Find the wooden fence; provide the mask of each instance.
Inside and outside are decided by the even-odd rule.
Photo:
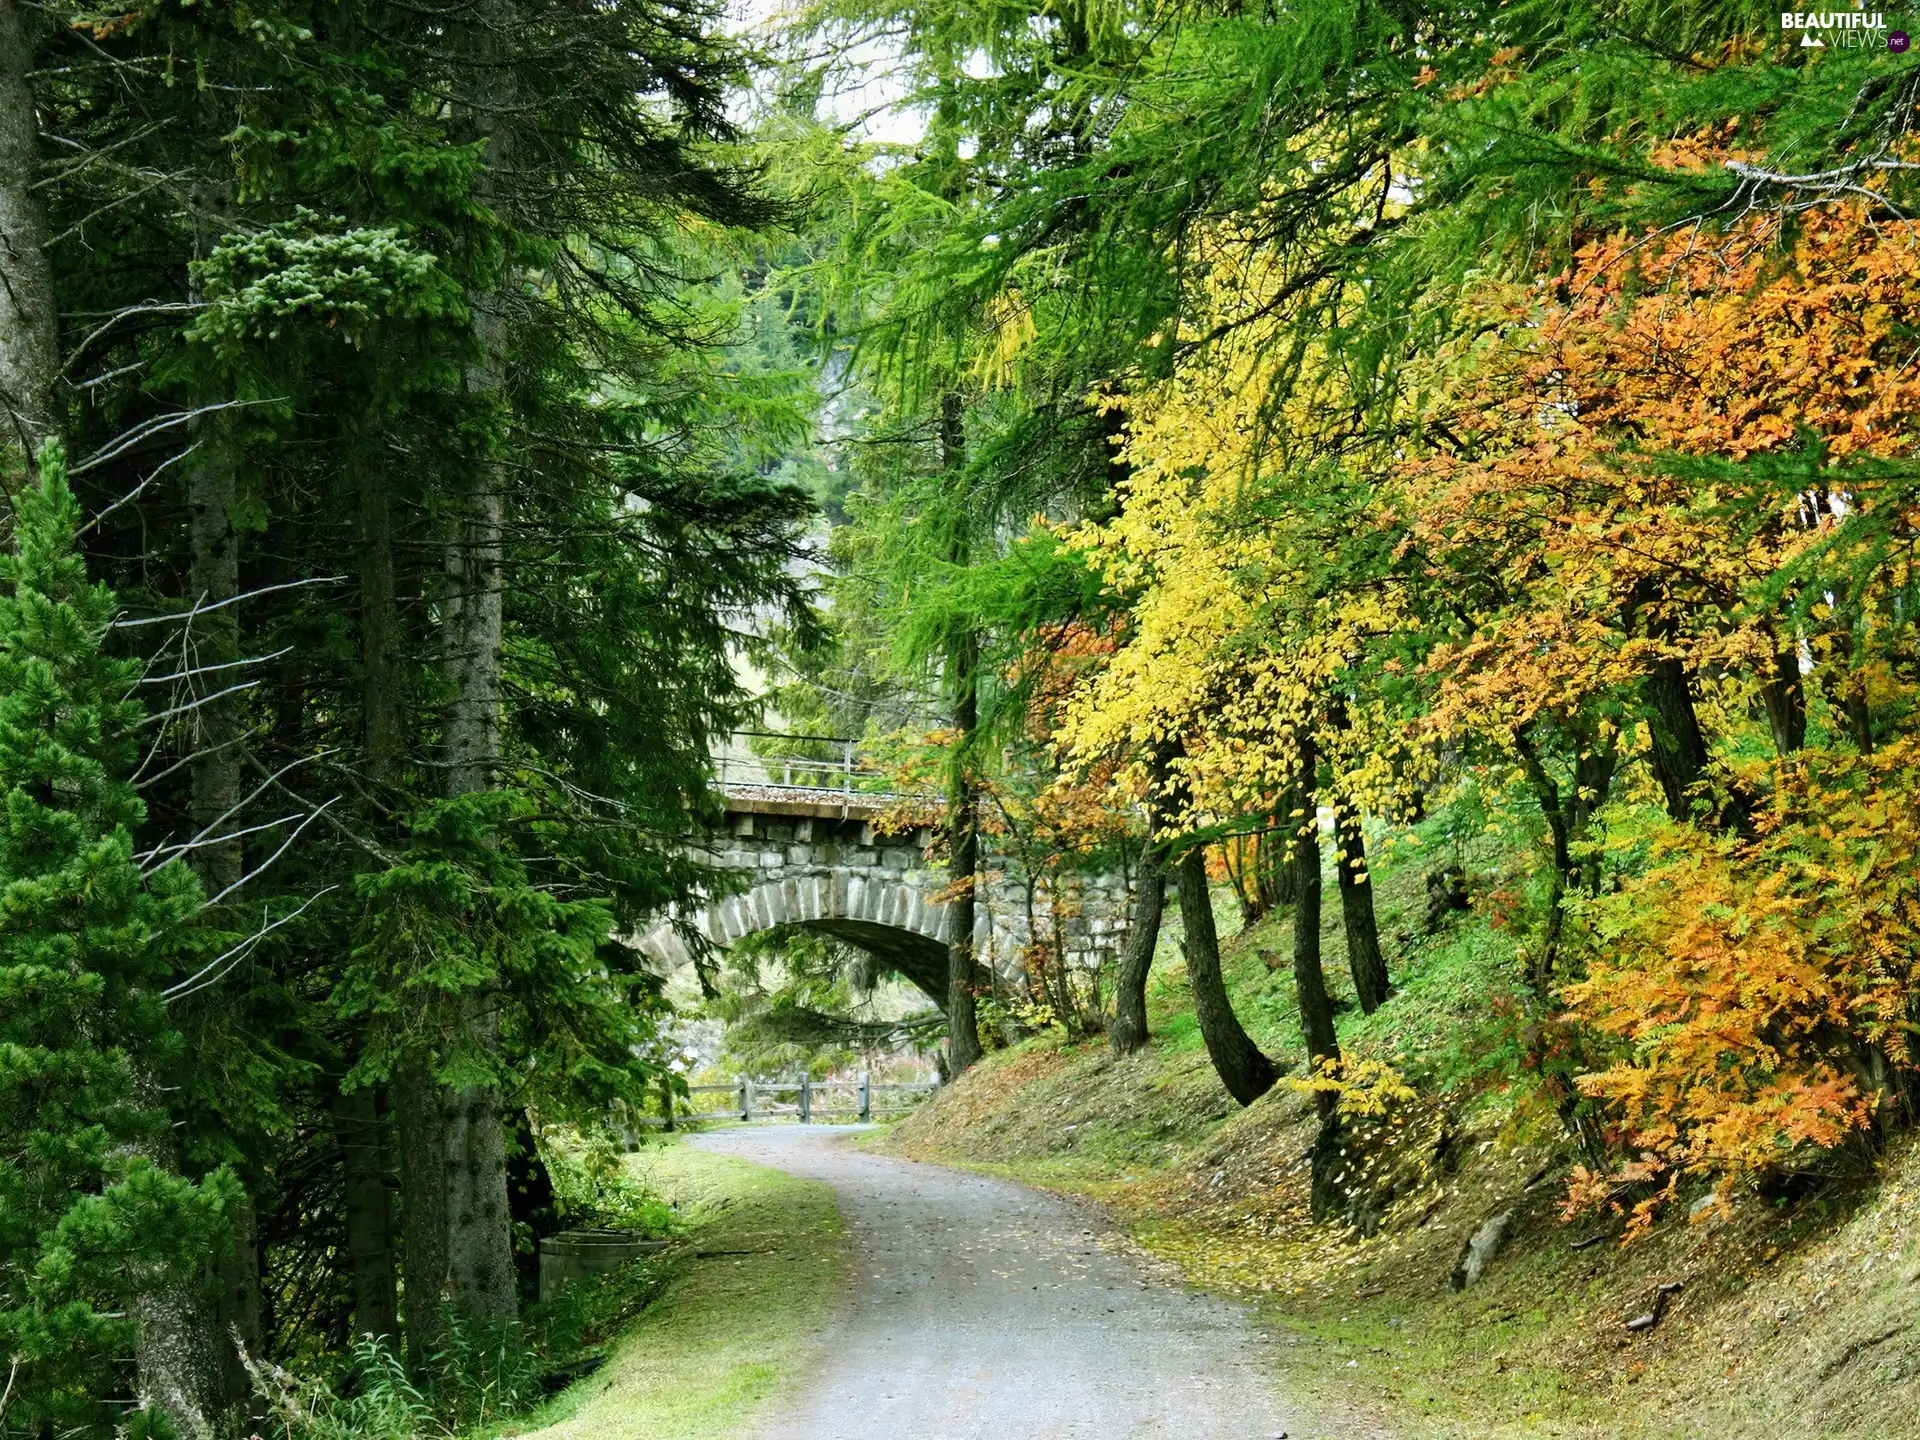
[[[800,1123],[836,1123],[831,1117],[864,1123],[881,1116],[904,1113],[939,1087],[937,1082],[877,1082],[864,1073],[854,1080],[816,1081],[804,1075],[790,1081],[760,1081],[743,1076],[728,1084],[689,1086],[684,1100],[663,1085],[660,1114],[631,1117],[638,1124],[672,1129],[679,1123],[725,1120],[748,1121],[793,1117]],[[701,1097],[726,1096],[731,1103],[702,1106]]]

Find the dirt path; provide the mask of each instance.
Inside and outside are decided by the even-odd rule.
[[[845,1133],[810,1127],[769,1128],[712,1134],[693,1142],[829,1184],[844,1219],[853,1285],[807,1382],[760,1433],[761,1440],[1049,1440],[1053,1437],[1177,1437],[1188,1440],[1268,1440],[1286,1430],[1282,1407],[1261,1371],[1258,1342],[1238,1307],[1169,1284],[1125,1248],[1090,1210],[1016,1184],[872,1154],[846,1146]]]

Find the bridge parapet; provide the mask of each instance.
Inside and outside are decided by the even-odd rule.
[[[940,801],[936,794],[907,795],[894,788],[894,782],[858,741],[842,737],[735,731],[714,757],[716,786],[724,795],[792,797],[840,796],[848,803],[879,809],[892,808],[909,799],[938,808]]]

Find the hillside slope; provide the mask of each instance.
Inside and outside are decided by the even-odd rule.
[[[1359,1226],[1308,1221],[1306,1157],[1315,1132],[1310,1099],[1287,1082],[1242,1112],[1217,1082],[1198,1037],[1174,932],[1163,947],[1151,996],[1155,1041],[1143,1054],[1117,1062],[1101,1040],[1072,1045],[1047,1036],[996,1052],[881,1142],[899,1153],[989,1170],[1101,1200],[1147,1248],[1178,1263],[1200,1284],[1249,1298],[1278,1331],[1295,1390],[1366,1403],[1400,1436],[1920,1437],[1920,1147],[1905,1142],[1839,1176],[1737,1195],[1728,1209],[1679,1204],[1644,1239],[1622,1246],[1619,1220],[1562,1220],[1568,1157],[1555,1120],[1517,1077],[1519,1019],[1507,991],[1513,941],[1501,927],[1502,851],[1477,856],[1474,912],[1422,937],[1422,867],[1412,855],[1377,865],[1382,931],[1392,942],[1397,997],[1372,1017],[1342,1012],[1343,1048],[1402,1065],[1426,1096],[1376,1165],[1383,1213]],[[1283,919],[1271,919],[1228,942],[1225,959],[1238,1010],[1267,1051],[1302,1074]],[[1465,1239],[1492,1216],[1511,1214],[1506,1242],[1479,1283],[1456,1293],[1449,1280]],[[1328,977],[1341,989],[1341,939],[1329,924]],[[1625,1322],[1659,1308],[1658,1324],[1630,1331]]]

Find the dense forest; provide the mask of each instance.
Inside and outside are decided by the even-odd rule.
[[[1346,1136],[1423,1085],[1422,1056],[1348,1062],[1321,937],[1336,904],[1355,1011],[1394,1005],[1369,866],[1448,806],[1513,843],[1522,873],[1489,896],[1435,859],[1434,903],[1493,911],[1515,945],[1497,994],[1503,1084],[1566,1139],[1569,1213],[1617,1211],[1630,1237],[1686,1197],[1861,1163],[1912,1122],[1920,1090],[1920,568],[1920,231],[1920,63],[1871,26],[1814,46],[1757,4],[1630,0],[822,4],[746,18],[705,0],[0,1],[0,1437],[416,1434],[495,1422],[542,1392],[583,1320],[534,1306],[530,1238],[557,1216],[605,1217],[595,1147],[617,1111],[684,1084],[675,1001],[631,938],[684,898],[729,884],[681,843],[720,813],[713,759],[732,733],[766,724],[862,741],[947,874],[948,986],[924,1016],[870,1018],[874,960],[813,936],[698,965],[696,1005],[736,1023],[738,1052],[827,1065],[850,1044],[937,1042],[949,1076],[1036,1032],[1141,1050],[1162,919],[1175,915],[1204,1051],[1236,1102],[1292,1084],[1315,1098],[1314,1212],[1344,1211]],[[1091,965],[1036,928],[1015,972],[978,965],[974,905],[989,870],[1012,872],[1059,916],[1094,876],[1129,877],[1129,921]],[[1212,897],[1229,886],[1249,920],[1286,910],[1304,1067],[1262,1051],[1224,983]]]

